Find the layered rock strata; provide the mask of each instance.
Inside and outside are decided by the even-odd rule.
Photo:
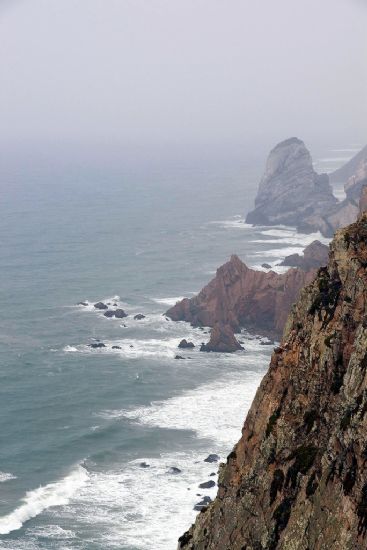
[[[330,259],[327,267],[320,268],[314,281],[303,290],[287,321],[280,347],[274,351],[269,369],[258,390],[243,427],[241,438],[220,469],[218,494],[215,500],[197,516],[196,523],[180,538],[178,549],[183,550],[354,550],[367,548],[367,217],[364,213],[358,222],[338,231],[331,245]]]

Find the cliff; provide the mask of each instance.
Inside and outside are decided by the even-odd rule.
[[[217,498],[198,515],[195,524],[179,541],[179,550],[355,550],[367,547],[367,218],[365,213],[356,223],[338,231],[331,245],[330,259],[327,267],[319,269],[315,280],[303,290],[287,321],[281,345],[274,351],[269,368],[257,392],[244,424],[241,438],[220,470]]]
[[[314,170],[311,156],[304,143],[296,138],[291,138],[278,144],[270,153],[266,165],[266,170],[260,183],[258,193],[255,202],[255,209],[247,215],[246,222],[257,225],[271,225],[284,224],[298,227],[305,231],[325,230],[325,223],[322,219],[323,214],[337,204],[337,199],[334,197],[327,174],[318,175]]]
[[[234,254],[229,261],[218,269],[215,278],[196,296],[190,299],[185,298],[167,311],[166,315],[175,321],[187,321],[196,326],[208,326],[212,327],[217,323],[224,325],[230,325],[235,331],[243,327],[274,335],[280,335],[282,331],[291,306],[297,299],[300,289],[312,280],[315,274],[315,269],[308,272],[298,269],[290,269],[284,274],[278,274],[272,271],[267,272],[252,270]]]
[[[360,151],[350,160],[344,165],[329,175],[331,181],[337,183],[344,183],[350,178],[354,175],[360,165],[362,161],[367,161],[367,145]]]

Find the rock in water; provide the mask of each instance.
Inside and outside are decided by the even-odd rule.
[[[329,263],[318,271],[317,277],[301,294],[288,319],[279,349],[273,354],[268,372],[262,381],[246,419],[241,438],[227,459],[227,463],[219,472],[218,495],[208,508],[198,515],[195,524],[179,540],[179,550],[265,549],[270,550],[355,550],[367,547],[367,324],[367,217],[365,213],[357,222],[337,232],[331,245]]]
[[[291,138],[278,144],[271,152],[268,158],[264,175],[260,183],[255,203],[255,209],[246,216],[246,223],[258,225],[276,225],[281,224],[299,227],[308,232],[324,229],[324,224],[321,217],[336,204],[337,200],[332,193],[332,189],[327,174],[318,175],[314,170],[311,156],[304,143],[297,138]]]
[[[134,320],[141,320],[145,318],[146,316],[142,314],[138,314],[134,316]]]
[[[208,352],[216,352],[231,353],[240,350],[244,349],[235,337],[233,330],[229,324],[225,325],[217,323],[211,331],[210,341],[206,344],[202,344],[199,351]]]
[[[195,347],[193,343],[189,341],[185,340],[187,339],[182,339],[179,344],[178,347],[178,348],[183,349],[191,349]]]
[[[219,455],[215,454],[209,454],[207,458],[203,460],[205,461],[203,462],[213,463],[218,462],[220,459]]]
[[[313,280],[316,270],[312,270],[308,272],[298,269],[291,269],[282,275],[272,272],[257,271],[249,268],[234,254],[229,261],[218,269],[215,278],[196,296],[190,299],[185,298],[167,311],[166,315],[175,321],[186,321],[199,328],[203,325],[212,327],[217,323],[230,325],[234,331],[238,331],[240,327],[244,327],[262,331],[277,336],[281,334],[291,306],[296,300],[302,287]]]
[[[102,302],[98,302],[94,304],[94,308],[101,310],[105,310],[108,309],[108,306]]]
[[[306,271],[326,265],[328,260],[329,247],[316,240],[315,240],[305,248],[302,256],[298,254],[293,254],[286,257],[279,265],[283,266],[296,267]]]

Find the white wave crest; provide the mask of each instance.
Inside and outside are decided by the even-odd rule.
[[[0,483],[7,482],[5,481],[13,480],[17,478],[17,476],[13,475],[14,474],[4,472],[0,472]]]
[[[51,507],[68,504],[72,496],[84,485],[88,478],[87,471],[80,465],[67,476],[61,480],[28,492],[26,494],[22,500],[23,502],[20,506],[7,515],[0,518],[0,534],[7,534],[13,531],[20,529],[25,522],[37,516],[45,510]]]

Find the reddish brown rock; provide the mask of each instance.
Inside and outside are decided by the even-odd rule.
[[[312,270],[308,272],[298,269],[290,269],[284,274],[278,274],[272,271],[268,272],[258,271],[249,268],[234,254],[229,261],[218,269],[215,277],[196,297],[189,299],[185,298],[167,311],[166,315],[176,321],[186,320],[196,326],[213,326],[217,323],[224,325],[230,325],[235,332],[240,327],[245,327],[269,334],[280,335],[283,328],[291,306],[297,299],[300,289],[312,280],[316,271]]]
[[[209,352],[213,352],[232,353],[244,349],[235,337],[233,330],[230,325],[224,325],[217,323],[212,329],[210,339],[208,343],[201,346],[200,351]]]
[[[197,518],[192,528],[179,539],[179,550],[354,550],[367,549],[367,253],[367,214],[358,222],[338,232],[331,246],[329,266],[320,269],[313,283],[301,292],[301,297],[289,316],[280,346],[273,354],[269,369],[258,390],[243,427],[242,436],[220,471],[217,497]]]

